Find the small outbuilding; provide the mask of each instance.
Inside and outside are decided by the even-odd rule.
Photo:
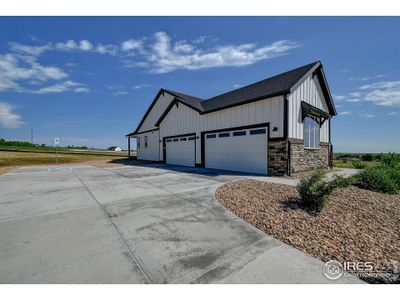
[[[319,168],[331,167],[332,157],[331,130],[331,118],[337,114],[321,62],[318,61],[208,99],[203,99],[167,89],[160,89],[135,131],[127,135],[129,149],[131,137],[137,140],[137,159],[163,162],[168,164],[238,171],[269,175],[282,175]]]
[[[112,146],[108,148],[109,151],[113,151],[118,152],[122,151],[122,149],[120,147],[116,146]]]

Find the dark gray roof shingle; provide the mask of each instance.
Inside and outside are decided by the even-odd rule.
[[[183,102],[201,112],[207,112],[239,104],[240,103],[259,98],[265,97],[265,98],[288,93],[293,86],[316,65],[320,62],[315,62],[310,64],[309,64],[275,76],[263,80],[246,86],[208,99],[206,100],[178,92],[164,89],[167,92],[179,98]]]
[[[201,103],[205,111],[210,111],[237,104],[243,102],[264,97],[270,97],[289,93],[291,88],[319,62],[315,62],[299,68],[283,73],[246,86],[220,95],[211,98]]]

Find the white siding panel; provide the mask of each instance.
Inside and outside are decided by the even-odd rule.
[[[202,131],[206,131],[224,128],[228,128],[270,122],[271,131],[275,126],[279,129],[270,133],[272,138],[283,136],[283,118],[284,104],[282,96],[271,98],[218,111],[202,115],[196,111],[180,103],[178,107],[173,106],[160,125],[160,132],[161,140],[165,137],[191,133],[195,133],[198,137]],[[196,162],[200,164],[201,158],[200,147],[200,138],[196,140]],[[161,160],[162,158],[162,150],[161,152]]]
[[[325,100],[318,81],[316,77],[309,76],[293,93],[289,95],[288,99],[289,101],[289,124],[288,133],[290,138],[303,139],[303,125],[301,113],[301,101],[304,101],[324,111],[329,112],[328,109],[327,104]],[[321,127],[321,132],[320,137],[322,142],[329,142],[329,125],[327,120]]]
[[[155,124],[158,120],[162,114],[171,102],[173,100],[173,96],[165,92],[163,96],[162,93],[151,110],[147,116],[145,120],[141,126],[138,131],[141,132],[156,129]]]
[[[154,132],[149,132],[136,136],[140,138],[140,147],[137,151],[137,158],[142,160],[159,161],[160,148],[159,141],[159,131],[152,131]],[[145,147],[145,136],[147,136],[147,147]]]

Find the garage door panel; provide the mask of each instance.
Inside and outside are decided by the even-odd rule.
[[[205,167],[210,168],[228,170],[263,174],[267,174],[267,130],[264,128],[256,128],[258,129],[232,131],[228,132],[223,132],[215,134],[215,138],[209,138],[209,134],[205,134]]]
[[[170,164],[194,167],[195,165],[195,140],[193,136],[187,137],[173,138],[168,138],[166,141],[166,164]]]

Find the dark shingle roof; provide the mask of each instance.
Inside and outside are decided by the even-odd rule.
[[[309,64],[275,76],[263,80],[246,86],[208,99],[206,100],[188,95],[179,92],[163,89],[167,92],[179,98],[183,102],[201,112],[207,112],[235,105],[252,100],[265,97],[265,98],[289,93],[291,88],[305,75],[320,62],[315,62],[310,64]]]
[[[320,62],[315,62],[304,66],[266,79],[246,86],[220,95],[211,98],[201,103],[205,111],[210,111],[233,105],[255,99],[265,97],[269,97],[289,93],[291,88],[305,75],[315,66]]]
[[[198,110],[202,112],[204,111],[202,105],[204,99],[188,95],[178,92],[170,90],[164,89],[163,90],[165,91],[180,99],[181,101]]]

